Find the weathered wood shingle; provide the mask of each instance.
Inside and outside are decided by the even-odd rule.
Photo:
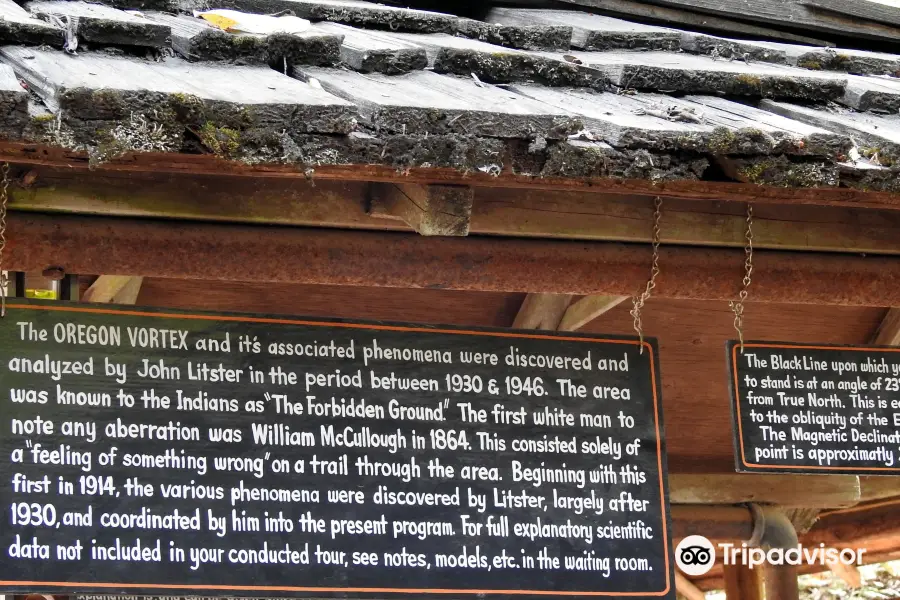
[[[474,79],[439,75],[428,71],[419,71],[392,77],[376,74],[366,76],[348,71],[313,68],[300,69],[302,76],[309,80],[313,79],[325,89],[356,104],[367,126],[378,132],[408,134],[458,134],[506,138],[562,138],[579,130],[582,124],[579,118],[566,111],[493,86],[480,86]]]
[[[164,24],[155,22],[143,17],[101,4],[92,4],[78,0],[68,1],[41,0],[27,3],[26,7],[31,13],[44,19],[57,20],[63,23],[70,19],[77,19],[76,35],[80,41],[103,45],[138,46],[160,48],[169,46],[170,28]]]
[[[59,47],[63,45],[65,37],[63,29],[56,27],[45,21],[35,18],[12,0],[0,0],[0,43],[14,43],[32,45],[40,45],[45,44]]]
[[[841,103],[862,111],[897,112],[900,108],[900,79],[870,76],[857,76],[849,75],[846,92],[841,99]]]
[[[336,23],[321,23],[316,26],[318,30],[342,37],[340,49],[340,59],[343,64],[357,71],[364,72],[379,72],[389,74],[398,74],[423,69],[428,65],[425,48],[420,45],[402,40],[379,31],[360,29]]]
[[[385,5],[361,0],[220,0],[217,4],[217,8],[230,8],[242,11],[263,14],[272,14],[288,12],[296,16],[314,21],[330,21],[355,26],[377,29],[419,32],[455,32],[457,25],[458,17],[446,14]],[[183,10],[208,8],[207,0],[177,0]]]
[[[630,22],[610,17],[575,11],[539,9],[494,8],[488,16],[489,20],[508,25],[522,25],[534,23],[567,27],[571,29],[571,46],[582,50],[612,50],[619,49],[642,50],[664,50],[675,51],[679,48],[681,34],[677,30]]]
[[[692,96],[677,98],[656,94],[621,95],[573,89],[568,90],[552,89],[539,86],[513,86],[513,90],[535,99],[583,116],[587,133],[618,148],[644,148],[660,151],[684,150],[712,154],[810,154],[833,156],[846,152],[851,142],[847,137],[720,98],[705,96]]]
[[[246,62],[268,64],[283,71],[286,66],[297,64],[320,66],[335,66],[340,60],[341,35],[317,29],[296,33],[278,33],[266,35],[227,32],[210,25],[201,19],[188,16],[154,12],[147,12],[149,18],[171,29],[172,46],[178,54],[189,60],[223,60],[230,61],[241,60]]]
[[[304,133],[348,133],[355,127],[357,111],[353,105],[326,92],[266,68],[186,62],[180,59],[169,59],[161,62],[137,60],[96,53],[83,53],[73,57],[62,52],[3,46],[0,55],[59,118],[59,126],[55,126],[55,143],[77,147],[107,148],[122,145],[129,149],[176,151],[182,147],[182,136],[189,131],[210,151],[230,157],[252,145],[268,143],[281,137]]]
[[[435,72],[468,76],[474,74],[481,79],[493,83],[502,83],[532,81],[551,86],[576,86],[598,88],[606,88],[607,77],[599,70],[565,61],[561,55],[520,51],[461,37],[445,34],[426,34],[391,33],[398,39],[421,46],[426,50],[429,65]]]
[[[572,51],[571,55],[583,64],[606,74],[614,85],[620,88],[660,92],[717,93],[746,96],[781,98],[798,98],[823,101],[837,99],[843,94],[846,84],[846,75],[822,73],[764,63],[748,63],[741,61],[714,60],[710,57],[660,52],[576,52]]]

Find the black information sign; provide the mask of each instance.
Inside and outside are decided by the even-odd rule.
[[[16,301],[0,324],[0,394],[4,395],[0,441],[3,559],[0,563],[0,589],[94,593],[286,596],[521,595],[674,597],[656,341],[553,334],[288,319],[272,317],[96,308]]]
[[[727,346],[737,467],[737,471],[890,475],[900,474],[900,348],[811,345],[746,342],[742,354],[739,342],[731,341]]]

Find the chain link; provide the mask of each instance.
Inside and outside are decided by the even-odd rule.
[[[2,176],[2,181],[0,181],[0,317],[6,317],[6,296],[8,292],[9,282],[8,276],[3,267],[3,257],[6,246],[7,210],[8,200],[9,174],[9,163],[4,162],[0,171],[0,176]]]
[[[656,286],[656,279],[660,272],[659,261],[660,231],[661,212],[662,200],[659,196],[655,198],[654,206],[655,210],[654,215],[654,222],[652,240],[652,261],[650,277],[647,282],[646,287],[642,294],[632,297],[633,307],[630,313],[634,320],[634,328],[640,339],[640,352],[643,353],[643,331],[641,313],[645,303],[651,296],[653,290]]]
[[[742,355],[744,351],[744,335],[743,331],[744,319],[744,303],[749,294],[748,290],[752,280],[753,264],[753,233],[752,229],[753,219],[753,212],[752,205],[748,203],[747,207],[746,226],[746,232],[745,261],[744,265],[745,271],[745,275],[742,282],[743,286],[739,294],[737,301],[730,301],[730,306],[735,316],[734,321],[734,327],[738,334]]]

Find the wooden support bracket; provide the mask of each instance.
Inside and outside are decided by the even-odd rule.
[[[468,236],[474,196],[473,188],[465,186],[442,185],[396,184],[373,184],[371,188],[370,211],[371,216],[402,220],[420,234],[427,236]]]
[[[83,302],[132,305],[136,303],[144,277],[120,276],[102,275],[91,285],[82,297]]]
[[[895,346],[900,345],[900,308],[890,308],[884,318],[872,341],[873,345],[878,345]]]
[[[536,329],[552,331],[557,330],[566,313],[572,299],[572,295],[562,294],[531,293],[526,296],[514,321],[513,328],[520,329]]]
[[[621,296],[588,295],[572,303],[572,296],[563,294],[547,294],[533,293],[527,295],[514,322],[513,327],[523,329],[536,329],[566,331],[576,331],[624,301],[627,297]]]

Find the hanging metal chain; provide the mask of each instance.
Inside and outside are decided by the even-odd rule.
[[[3,257],[6,244],[7,212],[9,179],[9,163],[3,163],[0,173],[2,177],[2,181],[0,181],[0,317],[6,317],[6,295],[8,292],[9,281],[8,276],[3,268]]]
[[[662,201],[661,197],[656,197],[654,204],[654,221],[652,243],[652,260],[650,277],[642,294],[632,297],[633,307],[630,313],[634,320],[634,328],[640,339],[640,352],[643,353],[643,331],[641,313],[645,303],[651,296],[652,292],[656,285],[656,279],[660,272],[659,261],[660,231],[661,211]]]
[[[730,301],[730,306],[735,315],[734,322],[734,327],[738,334],[740,345],[740,350],[743,355],[744,349],[744,336],[743,332],[744,316],[744,303],[749,294],[748,290],[752,280],[753,264],[753,233],[752,229],[753,219],[753,212],[752,205],[748,203],[747,207],[746,226],[746,232],[745,261],[744,265],[745,269],[745,275],[743,279],[743,286],[737,301]]]

